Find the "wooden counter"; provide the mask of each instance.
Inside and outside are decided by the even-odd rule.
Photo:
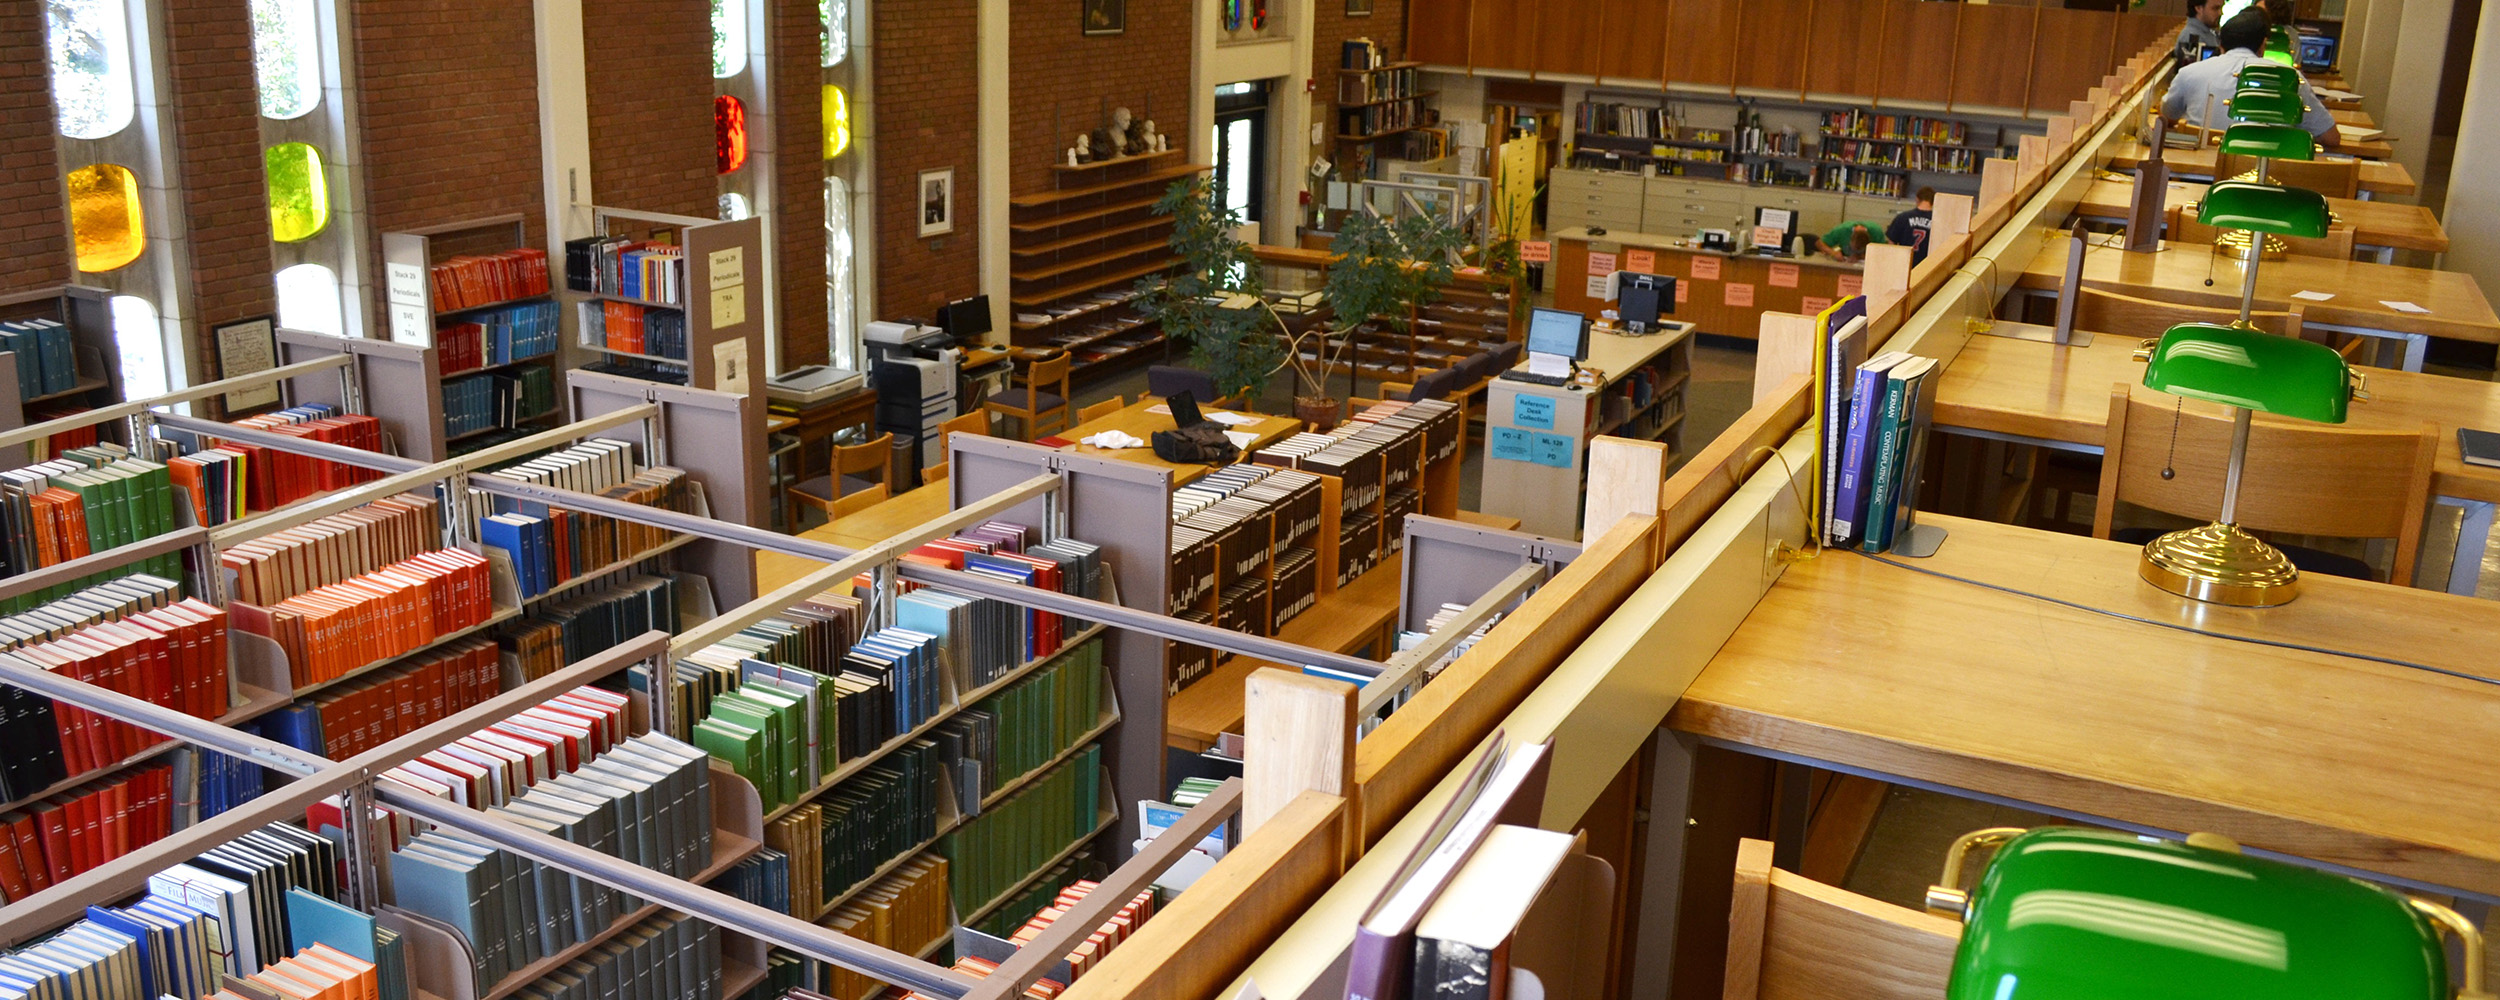
[[[2337,222],[2349,224],[2355,229],[2355,243],[2361,246],[2446,252],[2450,244],[2448,235],[2429,207],[2370,200],[2330,198],[2326,199]],[[2134,188],[2132,181],[2105,178],[2094,181],[2074,210],[2078,217],[2122,220],[2128,215]],[[2166,199],[2167,206],[2192,210],[2209,185],[2203,183],[2171,181]]]
[[[2135,580],[2136,546],[1935,516],[1952,533],[1936,557],[1899,566],[1841,550],[1786,568],[1669,713],[1672,729],[1754,750],[1840,764],[1861,773],[1957,788],[2067,813],[2167,831],[2218,831],[2247,846],[2485,894],[2500,893],[2500,773],[2469,762],[2500,742],[2500,688],[2478,679],[2499,676],[2481,638],[2500,632],[2500,603],[2311,575],[2294,605],[2264,611],[2220,608],[2162,594]],[[2468,674],[2465,678],[2343,655],[2236,642],[2163,625],[2395,658]],[[1931,575],[1950,574],[2158,622],[2144,624]]]
[[[1800,258],[1766,258],[1749,254],[1734,255],[1702,250],[1676,237],[1617,232],[1591,237],[1584,228],[1569,228],[1553,233],[1554,259],[1547,269],[1547,282],[1554,295],[1554,307],[1580,312],[1594,319],[1613,305],[1587,294],[1592,277],[1589,260],[1592,253],[1615,255],[1614,269],[1633,270],[1635,251],[1646,252],[1655,260],[1648,272],[1677,277],[1677,301],[1672,319],[1693,324],[1699,332],[1752,339],[1758,336],[1759,318],[1764,311],[1813,313],[1839,298],[1858,293],[1862,267],[1819,256]]]
[[[2359,178],[2360,191],[2373,194],[2404,195],[2416,193],[2419,185],[2401,163],[2390,160],[2364,158],[2361,163]],[[2217,151],[2211,146],[2198,149],[2173,149],[2165,151],[2164,160],[2171,173],[2211,177],[2216,167]],[[2141,140],[2128,140],[2113,145],[2107,166],[2112,170],[2131,171],[2146,158],[2149,149]],[[2348,149],[2328,152],[2349,154]]]
[[[1174,422],[1163,400],[1146,397],[1113,413],[1054,435],[1058,439],[1071,443],[1063,450],[1139,463],[1171,470],[1175,487],[1204,475],[1215,466],[1203,464],[1167,462],[1155,456],[1151,446],[1128,449],[1102,449],[1075,443],[1086,437],[1109,430],[1118,430],[1150,442],[1154,431],[1174,429]],[[1259,419],[1257,423],[1225,429],[1252,433],[1257,439],[1243,453],[1274,443],[1306,426],[1296,418],[1244,413]],[[1202,402],[1202,413],[1219,412]]]
[[[2296,255],[2260,265],[2256,309],[2271,311],[2302,305],[2306,321],[2353,329],[2500,343],[2500,319],[2473,279],[2462,273]],[[2146,298],[2196,305],[2236,307],[2241,283],[2240,263],[2215,256],[2207,245],[2165,243],[2161,252],[2133,253],[2097,244],[2087,249],[2083,275],[2086,285]],[[2018,289],[2052,293],[2062,285],[2069,240],[2057,232],[2038,250],[2016,282]],[[2327,302],[2305,302],[2288,297],[2299,291],[2331,292],[2335,297]],[[2384,304],[2388,301],[2408,301],[2431,311],[2423,314],[2405,313]]]
[[[2098,448],[2104,440],[2111,385],[2140,383],[2145,364],[2132,356],[2142,337],[2098,334],[2088,347],[2071,347],[1993,336],[1972,336],[1947,366],[1938,389],[1936,425]],[[2432,485],[2435,495],[2500,502],[2500,469],[2464,464],[2458,451],[2455,428],[2500,429],[2500,383],[2374,368],[2365,369],[2371,399],[2351,402],[2347,427],[2412,431],[2425,422],[2437,425],[2440,451]],[[2260,414],[2257,421],[2289,420]]]

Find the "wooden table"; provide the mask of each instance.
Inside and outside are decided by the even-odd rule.
[[[1168,462],[1156,457],[1150,445],[1129,449],[1102,449],[1074,442],[1107,430],[1118,430],[1150,442],[1154,431],[1174,429],[1173,419],[1164,401],[1148,396],[1111,414],[1052,435],[1069,443],[1063,450],[1150,465],[1171,470],[1175,487],[1210,472],[1214,465]],[[1250,433],[1255,437],[1250,446],[1242,449],[1245,453],[1273,443],[1304,428],[1303,421],[1290,417],[1251,414],[1241,414],[1257,418],[1255,423],[1225,429]],[[1232,412],[1202,406],[1202,413]]]
[[[1547,270],[1555,308],[1576,311],[1596,320],[1613,304],[1587,294],[1591,253],[1613,253],[1618,269],[1634,270],[1631,251],[1646,251],[1654,262],[1649,272],[1677,278],[1676,301],[1669,319],[1689,323],[1704,333],[1756,339],[1763,311],[1815,314],[1837,299],[1858,293],[1863,265],[1823,257],[1777,258],[1706,251],[1679,237],[1611,231],[1602,236],[1590,236],[1585,228],[1575,227],[1553,232],[1554,260]]]
[[[2330,114],[2338,125],[2352,125],[2365,128],[2377,128],[2375,121],[2369,113],[2355,107],[2350,109],[2330,109]]]
[[[1937,516],[1951,534],[1935,558],[1891,563],[1841,550],[1787,568],[1676,703],[1667,724],[1689,737],[1877,779],[1954,789],[2078,818],[2170,833],[2212,830],[2254,848],[2492,897],[2500,894],[2500,772],[2477,763],[2500,739],[2500,689],[2485,637],[2500,632],[2500,604],[2313,575],[2296,603],[2274,610],[2232,610],[2171,597],[2135,580],[2136,546]],[[2396,658],[2472,675],[2460,677],[2340,655],[2232,641],[2163,625]],[[1949,574],[2162,623],[2144,624],[1931,575]]]
[[[2330,198],[2326,200],[2337,221],[2353,226],[2356,245],[2378,248],[2381,263],[2390,263],[2394,249],[2409,249],[2443,253],[2449,249],[2450,239],[2434,213],[2426,206],[2369,200]],[[2074,210],[2079,218],[2125,220],[2134,191],[2134,181],[2100,178],[2091,184]],[[2171,180],[2165,200],[2169,207],[2191,210],[2201,200],[2209,184]]]
[[[952,508],[947,482],[939,481],[905,492],[850,516],[840,518],[800,533],[799,537],[818,540],[853,550],[865,547],[949,513]],[[788,584],[811,571],[824,567],[825,563],[767,551],[755,553],[758,587],[767,592]]]
[[[2403,195],[2416,193],[2418,185],[2402,164],[2391,160],[2363,158],[2359,173],[2359,188],[2365,194]],[[2173,174],[2212,177],[2218,158],[2216,148],[2208,146],[2196,149],[2173,149],[2165,151],[2164,162]],[[2148,147],[2140,140],[2129,140],[2112,145],[2108,167],[2113,170],[2132,171],[2147,157]],[[2332,151],[2328,155],[2351,155],[2348,147]]]
[[[2430,336],[2487,343],[2500,342],[2500,319],[2472,277],[2461,273],[2298,255],[2260,265],[2255,308],[2275,312],[2296,305],[2303,308],[2305,325],[2405,341],[2402,368],[2418,372]],[[2164,243],[2160,252],[2130,253],[2099,243],[2087,249],[2082,277],[2087,286],[2139,297],[2202,306],[2237,307],[2243,264],[2214,254],[2208,245]],[[2052,296],[2062,284],[2069,239],[2056,232],[2031,260],[2015,283],[2019,293]],[[2331,293],[2335,298],[2324,302],[2290,299],[2291,294],[2304,291]],[[2431,311],[2419,314],[2403,312],[2384,304],[2389,301],[2411,302]]]

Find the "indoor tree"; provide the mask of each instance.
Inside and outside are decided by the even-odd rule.
[[[1216,202],[1212,183],[1202,176],[1174,182],[1154,206],[1154,213],[1174,218],[1169,245],[1181,257],[1181,265],[1170,273],[1142,280],[1137,286],[1142,307],[1155,318],[1167,337],[1188,346],[1191,364],[1210,374],[1221,397],[1261,394],[1286,351],[1275,332],[1283,327],[1266,303],[1259,265],[1249,245],[1235,236],[1240,218]]]
[[[1355,213],[1342,224],[1330,247],[1339,256],[1327,266],[1322,295],[1334,314],[1333,349],[1320,372],[1331,372],[1351,354],[1356,332],[1364,323],[1377,321],[1404,335],[1413,319],[1410,308],[1432,302],[1453,277],[1457,252],[1464,242],[1462,234],[1438,219],[1418,214],[1387,220],[1365,213]],[[1336,402],[1321,389],[1315,401],[1332,411]],[[1298,351],[1292,360],[1301,368]]]

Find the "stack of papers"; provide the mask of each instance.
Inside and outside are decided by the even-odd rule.
[[[1080,443],[1104,449],[1122,449],[1144,447],[1149,442],[1118,430],[1107,430],[1081,439]]]

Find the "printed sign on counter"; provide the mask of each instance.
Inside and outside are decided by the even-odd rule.
[[[1513,424],[1519,427],[1551,430],[1554,426],[1555,400],[1549,397],[1522,393],[1515,396]]]
[[[1496,427],[1491,429],[1491,457],[1498,460],[1530,461],[1530,431],[1509,427]]]
[[[1617,261],[1617,255],[1613,253],[1605,253],[1591,252],[1587,258],[1589,275],[1601,277],[1610,274],[1616,269]]]
[[[1561,469],[1569,469],[1572,464],[1575,440],[1565,435],[1539,432],[1531,435],[1531,460],[1536,464]]]
[[[1523,241],[1520,246],[1520,258],[1523,263],[1543,263],[1550,262],[1552,258],[1552,245],[1550,241]]]
[[[1717,280],[1721,275],[1721,259],[1716,256],[1704,253],[1691,254],[1691,277],[1698,280]]]
[[[1818,315],[1831,307],[1834,301],[1830,298],[1806,296],[1801,298],[1800,312],[1810,315]]]
[[[1723,304],[1732,307],[1752,307],[1755,301],[1755,286],[1750,283],[1731,282],[1723,286],[1724,290]]]
[[[1591,275],[1586,278],[1586,288],[1585,293],[1589,298],[1601,301],[1609,300],[1609,277],[1604,275]]]
[[[1680,304],[1690,301],[1690,293],[1692,286],[1690,282],[1677,282],[1675,289],[1675,301]]]
[[[1800,270],[1798,264],[1788,263],[1771,263],[1768,268],[1768,283],[1775,287],[1795,288],[1799,286]]]
[[[1646,274],[1657,274],[1655,251],[1647,249],[1627,249],[1624,255],[1625,259],[1623,270]]]
[[[1863,284],[1863,276],[1858,274],[1843,274],[1837,280],[1837,293],[1839,297],[1844,298],[1853,297],[1862,294]]]

